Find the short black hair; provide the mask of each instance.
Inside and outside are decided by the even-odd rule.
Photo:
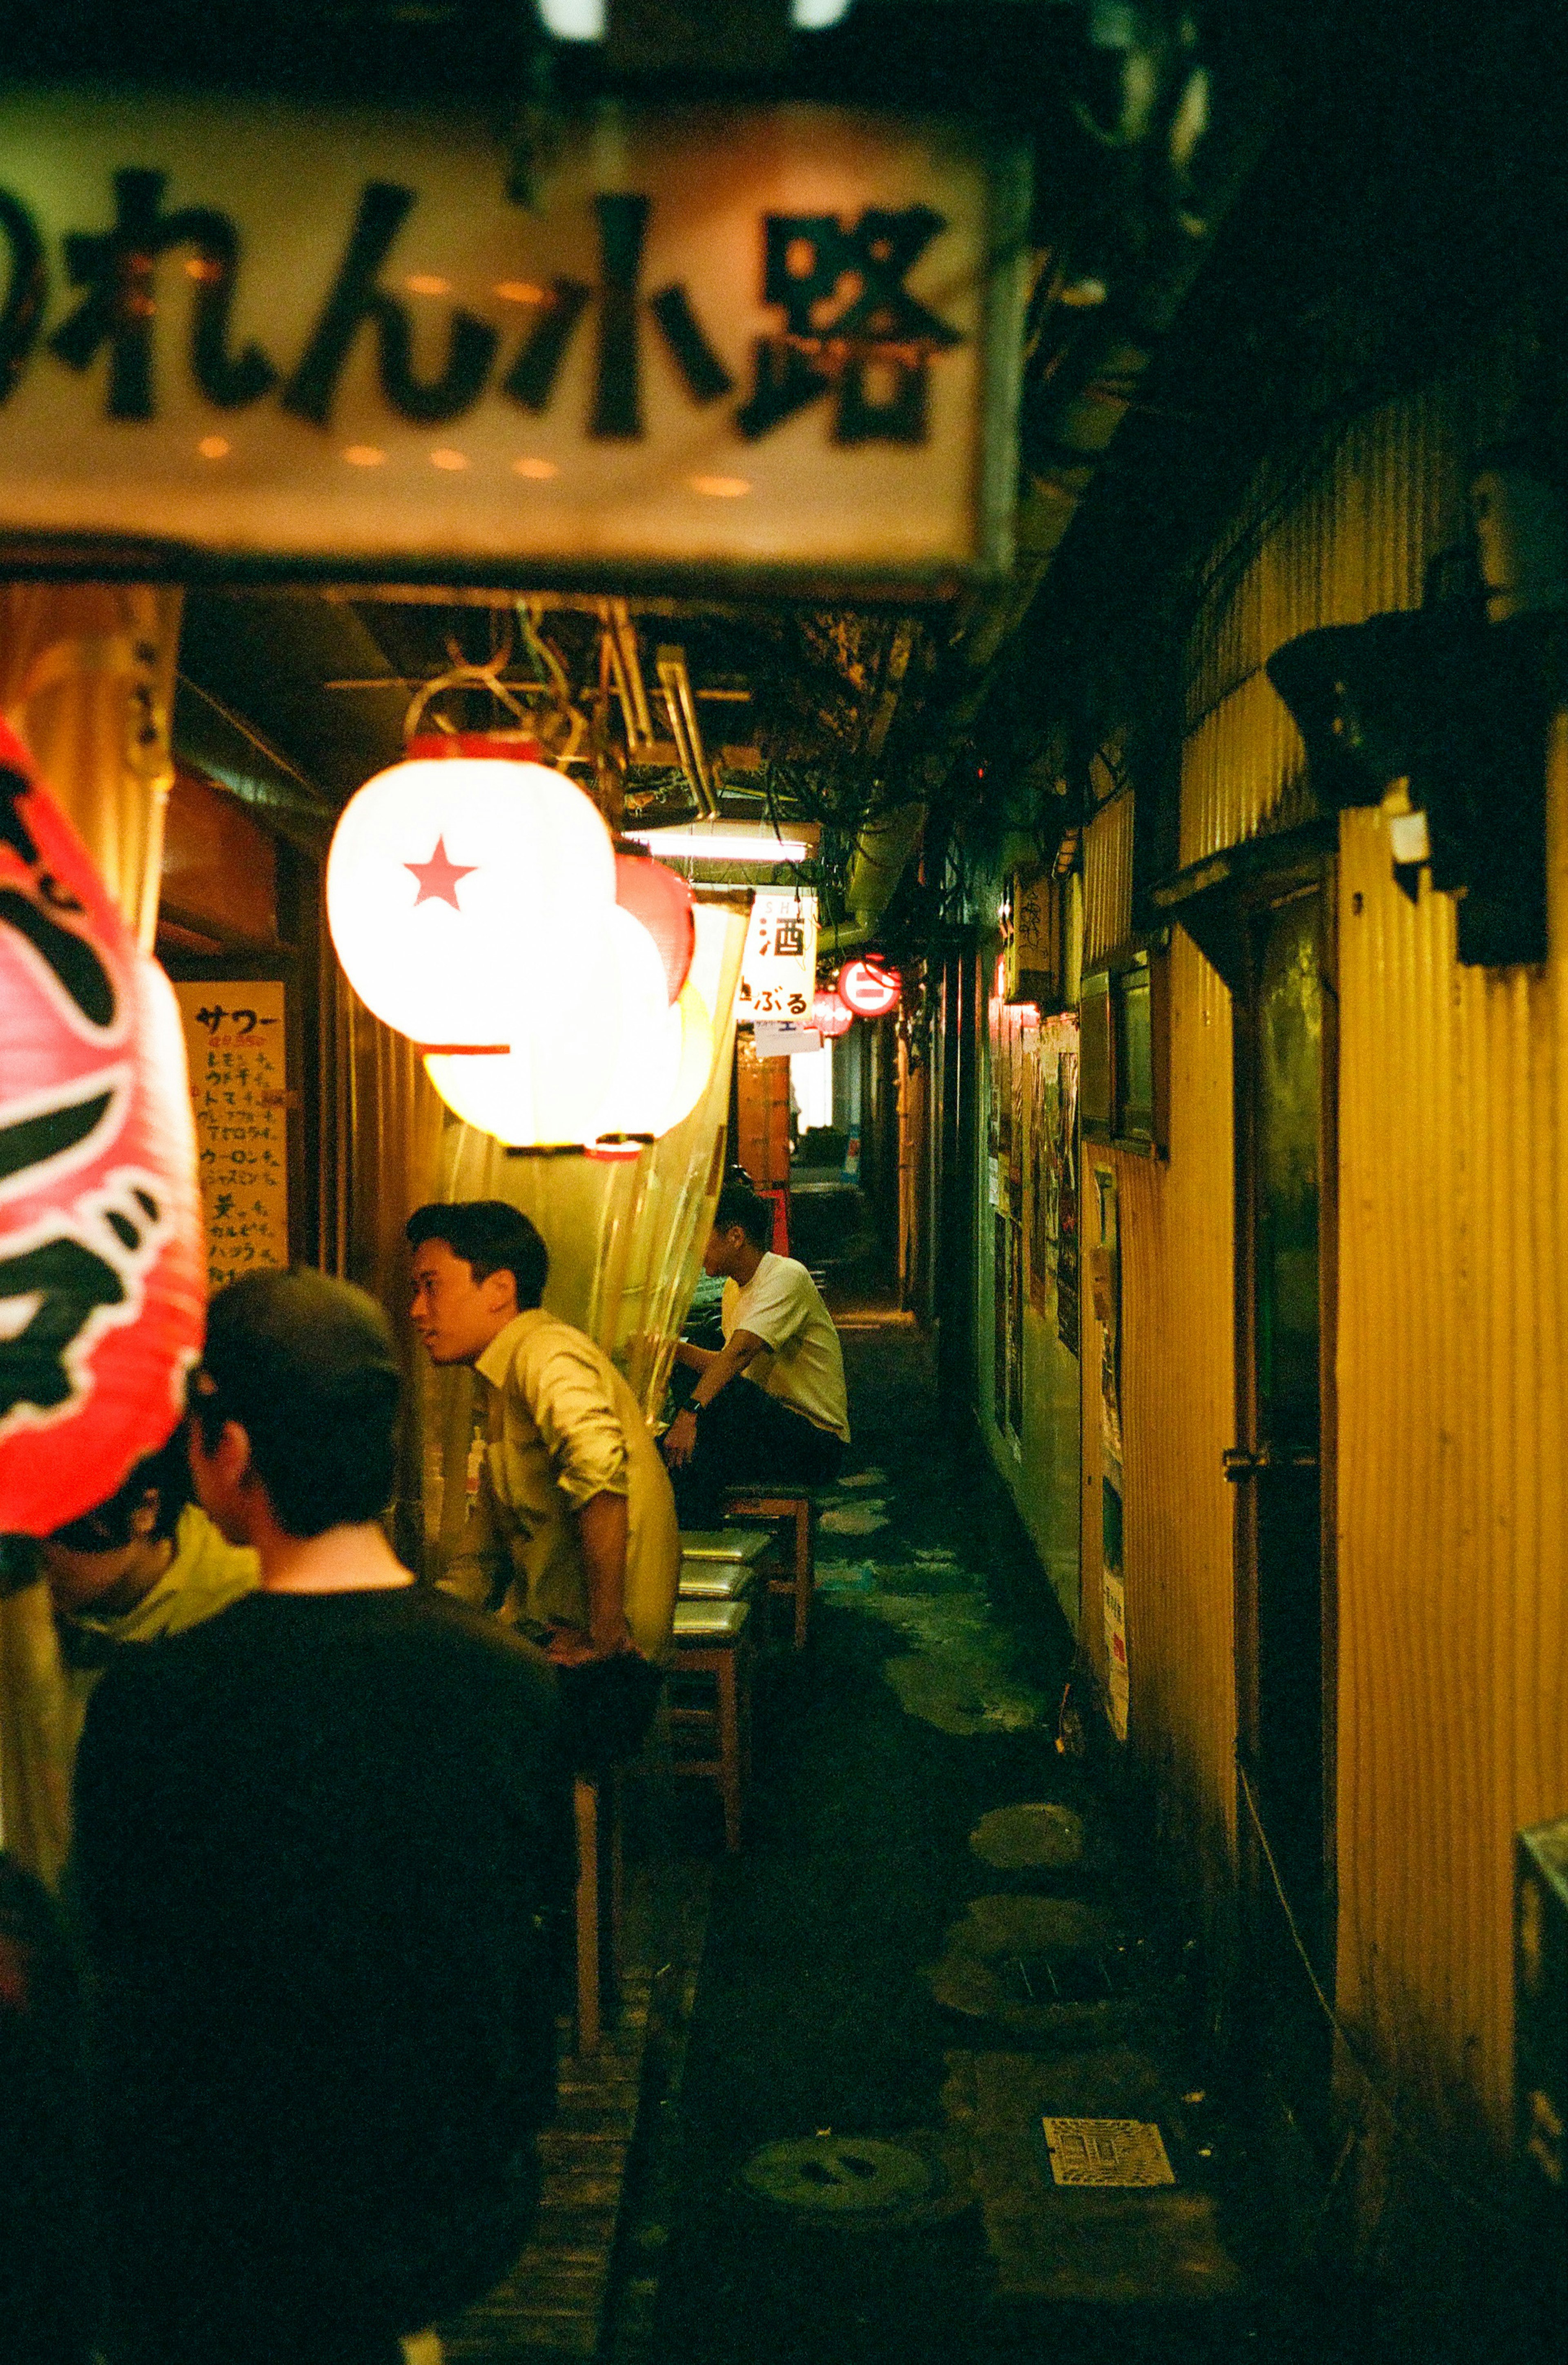
[[[715,1207],[713,1220],[714,1227],[722,1231],[738,1225],[753,1246],[766,1252],[771,1246],[774,1226],[774,1209],[771,1202],[760,1195],[744,1171],[732,1173],[721,1189]]]
[[[134,1518],[149,1492],[157,1492],[158,1510],[149,1541],[171,1540],[191,1496],[186,1424],[180,1422],[162,1449],[139,1462],[118,1489],[91,1511],[54,1530],[50,1540],[79,1552],[95,1552],[118,1550],[132,1541]]]
[[[548,1276],[549,1254],[543,1239],[526,1214],[506,1203],[491,1200],[474,1200],[448,1204],[433,1203],[421,1206],[408,1219],[405,1235],[415,1249],[433,1240],[444,1243],[455,1257],[468,1263],[477,1282],[499,1271],[510,1271],[515,1282],[519,1311],[530,1310],[540,1306]]]
[[[218,1293],[209,1305],[206,1344],[191,1391],[191,1410],[210,1454],[227,1420],[234,1420],[248,1433],[254,1469],[265,1489],[279,1525],[292,1537],[309,1538],[340,1524],[366,1522],[385,1510],[393,1491],[400,1375],[391,1328],[382,1309],[363,1291],[314,1271],[271,1271],[245,1274]]]

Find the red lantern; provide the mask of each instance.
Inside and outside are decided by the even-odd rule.
[[[829,1038],[837,1038],[846,1034],[853,1024],[854,1015],[833,988],[819,988],[814,994],[812,1024],[821,1035]]]
[[[118,1489],[137,1462],[166,1441],[181,1414],[185,1371],[200,1351],[205,1261],[182,1027],[167,979],[136,947],[75,833],[39,784],[22,744],[0,723],[0,1530],[40,1536],[90,1510]]]
[[[696,947],[693,899],[686,880],[635,843],[617,839],[615,852],[616,902],[638,920],[653,937],[665,969],[670,1003],[676,1003],[686,982]]]
[[[902,979],[897,971],[872,958],[855,958],[844,964],[835,985],[838,995],[855,1014],[869,1019],[881,1018],[898,1005],[902,993]]]

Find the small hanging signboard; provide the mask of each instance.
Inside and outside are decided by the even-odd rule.
[[[178,983],[175,987],[185,1034],[207,1241],[208,1287],[213,1291],[248,1271],[288,1265],[286,1034],[284,983],[252,981],[220,983]]]
[[[8,89],[0,103],[0,553],[6,571],[103,560],[105,544],[154,573],[517,583],[740,573],[754,580],[940,588],[1007,569],[1014,492],[1016,399],[1027,254],[1027,168],[979,129],[826,106],[670,106],[563,116],[550,164],[526,192],[514,184],[515,153],[496,119],[174,91]]]
[[[757,890],[752,906],[737,996],[738,1023],[762,1028],[797,1028],[811,1033],[814,1005],[817,935],[817,909],[814,890]],[[802,1041],[788,1048],[816,1048]]]

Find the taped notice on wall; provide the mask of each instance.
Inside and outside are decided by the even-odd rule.
[[[1173,2185],[1176,2181],[1158,2124],[1119,2119],[1046,2116],[1042,2122],[1049,2151],[1053,2177],[1057,2185],[1142,2188]]]

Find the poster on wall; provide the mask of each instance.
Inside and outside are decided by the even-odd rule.
[[[1096,1205],[1096,1241],[1091,1254],[1091,1294],[1099,1349],[1098,1358],[1102,1469],[1103,1603],[1110,1722],[1118,1741],[1127,1739],[1129,1694],[1124,1577],[1124,1439],[1120,1382],[1120,1309],[1119,1213],[1115,1173],[1112,1170],[1096,1165],[1092,1171]]]
[[[997,1429],[1006,1432],[1008,1418],[1008,1377],[1009,1357],[1007,1264],[1009,1226],[1005,1215],[998,1210],[993,1220],[993,1263],[992,1275],[994,1322],[993,1358],[993,1414]]]
[[[1007,1259],[1006,1423],[1016,1456],[1021,1454],[1024,1411],[1024,1341],[1023,1227],[1019,1221],[1007,1221]]]
[[[1117,1190],[1114,1171],[1097,1166],[1092,1171],[1097,1204],[1097,1240],[1091,1258],[1091,1290],[1099,1346],[1099,1392],[1102,1443],[1105,1454],[1120,1462],[1124,1454],[1120,1387],[1120,1291]]]
[[[994,1037],[994,1060],[991,1082],[991,1104],[1003,1192],[1008,1190],[1014,1164],[1013,1119],[1013,1034],[1006,1004],[997,1003]]]
[[[1118,1742],[1126,1742],[1128,1731],[1129,1681],[1126,1624],[1125,1586],[1122,1561],[1123,1542],[1123,1497],[1121,1463],[1108,1462],[1102,1479],[1103,1547],[1103,1613],[1107,1670],[1107,1702],[1112,1731]]]
[[[1076,1048],[1061,1053],[1058,1067],[1057,1158],[1057,1261],[1058,1332],[1061,1343],[1076,1355],[1079,1351],[1081,1332],[1078,1156],[1078,1056]]]
[[[1010,1083],[1013,1087],[1013,1169],[1009,1169],[1013,1188],[1013,1212],[1020,1224],[1024,1218],[1024,1160],[1029,1152],[1029,1077],[1034,1070],[1034,1048],[1038,1045],[1038,1021],[1033,1030],[1016,1014],[1013,1019],[1013,1062],[1010,1066]]]
[[[245,1272],[289,1264],[286,989],[280,981],[237,981],[174,985],[185,1037],[196,1137],[209,1290],[216,1290]]]
[[[1029,1137],[1025,1216],[1028,1299],[1035,1311],[1044,1317],[1047,1313],[1054,1243],[1052,1228],[1057,1184],[1054,1165],[1056,1119],[1055,1100],[1058,1089],[1058,1055],[1047,1039],[1034,1060],[1030,1075]]]

